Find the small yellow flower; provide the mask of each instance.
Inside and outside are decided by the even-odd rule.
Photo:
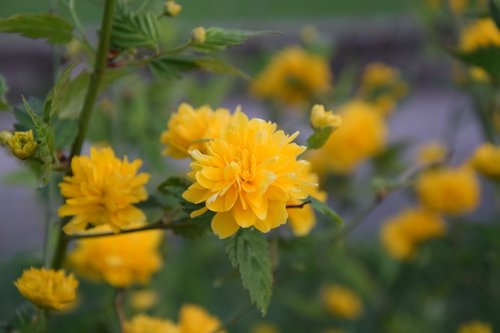
[[[41,309],[54,310],[63,310],[73,302],[76,298],[76,290],[78,286],[78,282],[72,274],[66,275],[63,270],[56,271],[43,268],[39,269],[31,267],[30,269],[24,271],[21,277],[15,282],[15,286],[24,297]]]
[[[466,52],[473,52],[478,49],[492,47],[500,47],[500,31],[493,20],[489,18],[484,18],[476,21],[467,27],[462,33],[460,39],[460,43],[459,47],[461,51]]]
[[[70,253],[69,261],[79,275],[95,281],[103,280],[115,287],[127,287],[135,283],[147,283],[151,275],[161,268],[162,262],[158,247],[162,239],[162,232],[157,230],[129,233],[114,236],[83,239],[78,242],[76,248]],[[92,231],[100,232],[110,230],[104,226],[96,228]]]
[[[354,320],[360,317],[363,311],[363,304],[361,299],[351,290],[343,286],[333,284],[335,285],[330,285],[325,288],[322,293],[322,298],[327,310],[332,314],[341,318],[349,320]]]
[[[312,183],[307,179],[309,171],[309,163],[297,158],[307,148],[291,142],[299,135],[298,131],[290,136],[278,129],[276,124],[255,118],[250,120],[245,114],[237,111],[227,129],[220,138],[208,142],[206,154],[196,150],[190,151],[194,161],[191,164],[192,171],[187,175],[195,181],[183,194],[183,198],[192,203],[204,203],[205,207],[193,213],[197,215],[208,210],[217,213],[212,220],[212,229],[221,239],[229,237],[238,231],[240,227],[247,228],[252,226],[262,232],[268,232],[286,222],[288,216],[286,206],[289,201],[303,200],[317,187],[317,183]]]
[[[365,160],[376,155],[384,148],[386,139],[386,125],[384,120],[372,105],[366,103],[361,101],[353,101],[344,105],[340,110],[340,115],[342,118],[342,126],[332,133],[323,148],[318,151],[318,155],[315,156],[316,164],[320,157],[325,165],[328,165],[329,169],[335,173],[342,174],[347,174]]]
[[[340,126],[342,122],[342,118],[338,115],[334,114],[333,111],[325,111],[325,107],[322,105],[314,105],[312,109],[310,120],[312,127],[320,129],[321,128],[332,127],[330,128],[334,129]]]
[[[409,209],[396,216],[389,219],[382,226],[380,235],[383,246],[392,257],[399,260],[409,260],[413,258],[419,244],[428,239],[442,236],[445,232],[445,225],[438,215],[423,209]]]
[[[500,178],[500,147],[494,145],[490,143],[485,143],[477,148],[473,155],[472,160],[472,164],[475,169],[479,172],[489,177],[496,178]]]
[[[424,172],[418,179],[416,185],[416,190],[421,203],[426,207],[437,212],[453,215],[457,215],[467,213],[472,211],[479,205],[480,193],[479,183],[473,170],[464,167],[455,169],[441,169]]]
[[[219,138],[226,129],[231,119],[231,113],[226,109],[219,108],[214,111],[209,106],[203,106],[197,109],[183,102],[178,108],[177,112],[172,115],[167,125],[167,130],[162,133],[161,138],[161,142],[166,145],[163,154],[176,158],[182,158],[189,157],[189,152],[195,149],[205,154],[208,143],[212,140]]]
[[[171,321],[144,315],[136,315],[131,321],[127,321],[124,325],[124,333],[181,333],[178,327],[173,323]]]
[[[38,145],[34,137],[32,130],[27,131],[15,131],[14,134],[7,139],[7,143],[10,148],[11,152],[17,157],[22,160],[27,159],[34,154],[36,150]]]
[[[488,324],[480,321],[473,321],[466,324],[462,324],[459,328],[458,333],[492,333],[493,331],[491,325]]]
[[[140,311],[148,310],[155,306],[158,302],[158,295],[154,290],[148,289],[141,290],[135,291],[130,295],[130,302],[133,308]]]
[[[311,54],[298,47],[291,47],[282,51],[274,57],[264,71],[259,74],[253,82],[251,87],[252,91],[257,97],[274,99],[280,102],[293,105],[302,103],[307,101],[315,96],[325,92],[330,88],[331,74],[327,61],[319,56]]]
[[[250,333],[280,333],[280,331],[278,327],[276,325],[264,322],[262,322],[255,325],[254,325],[250,331]]]
[[[426,165],[441,163],[445,161],[448,153],[446,146],[439,142],[431,142],[422,146],[419,150],[417,156],[417,161],[419,164]]]
[[[146,191],[145,186],[150,177],[147,173],[136,174],[143,161],[137,159],[130,163],[126,157],[123,161],[116,158],[111,148],[98,149],[91,147],[90,157],[84,156],[75,156],[71,162],[72,176],[67,176],[59,185],[62,194],[66,199],[66,203],[58,209],[59,217],[74,216],[64,227],[64,231],[69,234],[85,230],[89,226],[108,225],[114,232],[118,232],[125,227],[145,221],[145,216],[142,211],[135,207],[134,204],[146,200],[148,195]]]
[[[193,29],[191,33],[191,37],[194,44],[201,44],[205,43],[206,37],[206,32],[205,28],[201,27],[196,27],[198,28]]]
[[[165,4],[164,10],[165,8],[165,13],[167,16],[174,17],[178,15],[181,11],[182,10],[182,6],[172,0],[168,0]]]
[[[180,333],[211,333],[216,331],[221,325],[220,321],[215,317],[209,314],[206,310],[199,306],[190,304],[187,304],[182,306],[180,313],[179,324]],[[227,332],[222,330],[216,332],[223,333]]]
[[[0,131],[0,144],[3,145],[8,145],[8,140],[14,135],[10,132],[5,130],[1,130],[3,131]]]

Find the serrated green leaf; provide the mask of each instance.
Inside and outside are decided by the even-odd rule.
[[[200,69],[196,58],[176,57],[165,56],[153,60],[149,63],[149,67],[152,72],[156,77],[166,79],[177,79],[181,77],[183,73],[191,70]]]
[[[79,62],[75,62],[67,67],[65,69],[60,75],[51,91],[50,91],[46,101],[46,105],[44,111],[44,121],[49,122],[56,116],[57,116],[60,111],[69,86],[70,78],[71,73],[78,63]]]
[[[179,177],[170,177],[158,185],[158,190],[163,194],[172,195],[180,197],[182,194],[191,184],[187,179]]]
[[[492,46],[490,47],[480,48],[472,52],[465,53],[463,52],[455,52],[454,55],[466,63],[470,65],[477,66],[482,68],[490,74],[496,77],[500,77],[500,47]]]
[[[114,18],[111,36],[111,48],[115,50],[124,50],[136,48],[158,49],[159,32],[157,16],[152,13],[134,13],[124,5],[118,5]]]
[[[221,28],[213,27],[206,29],[206,37],[204,43],[195,45],[192,47],[201,52],[210,52],[223,50],[229,47],[241,44],[247,40],[253,37],[269,34],[271,32],[258,32],[254,31],[234,30],[225,29]]]
[[[55,149],[62,149],[71,146],[76,137],[78,130],[78,120],[74,119],[62,119],[55,122],[53,126],[54,127],[55,141]]]
[[[310,149],[318,149],[320,148],[326,143],[334,129],[331,127],[325,127],[323,128],[316,128],[309,138],[307,140],[307,148]]]
[[[233,267],[238,268],[244,288],[248,290],[253,304],[261,311],[262,315],[266,314],[269,307],[272,291],[273,276],[272,275],[272,264],[270,259],[268,242],[262,233],[248,228],[249,229],[242,229],[233,237],[226,242],[226,251]]]
[[[212,217],[216,214],[213,212],[209,211],[204,214],[195,218],[186,219],[186,221],[173,224],[171,230],[177,235],[186,239],[195,240],[193,239],[198,239],[206,235],[210,229]]]
[[[229,74],[233,75],[238,76],[246,80],[250,80],[250,77],[240,69],[230,64],[219,59],[211,58],[203,58],[196,61],[197,65],[202,69],[215,73],[220,74]]]
[[[344,220],[332,209],[325,203],[318,200],[313,197],[309,196],[308,199],[313,209],[322,214],[326,216],[338,226],[340,226],[344,225]]]
[[[8,89],[6,82],[3,76],[0,75],[0,111],[7,110],[9,107],[9,105],[7,101],[6,96]]]
[[[14,33],[18,33],[26,37],[36,39],[46,39],[49,43],[56,44],[68,43],[72,38],[73,26],[65,18],[50,14],[22,14],[9,17],[8,18],[0,19],[0,32]]]
[[[498,29],[500,29],[500,7],[496,2],[495,4],[495,0],[489,0],[489,6],[491,15],[496,24]]]

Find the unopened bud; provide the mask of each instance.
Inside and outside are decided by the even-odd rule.
[[[7,145],[8,143],[7,144],[8,140],[14,135],[10,132],[5,130],[1,130],[3,131],[0,131],[0,144],[3,145]]]
[[[324,105],[313,105],[310,120],[312,127],[318,129],[327,127],[331,127],[334,129],[340,126],[342,122],[342,118],[338,115],[335,114],[331,111],[325,111]]]
[[[202,27],[198,27],[194,29],[193,29],[191,33],[192,42],[195,44],[201,44],[205,43],[206,37],[206,30]]]
[[[37,142],[34,138],[32,130],[21,132],[17,131],[9,138],[7,142],[13,154],[20,159],[24,160],[28,158],[33,155],[36,150],[37,146]]]
[[[181,12],[182,8],[183,7],[174,1],[167,1],[165,4],[165,13],[167,16],[174,17],[178,15]]]

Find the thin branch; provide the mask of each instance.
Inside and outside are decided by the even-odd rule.
[[[310,199],[305,201],[300,204],[292,205],[287,205],[286,207],[287,209],[302,208],[307,205],[311,203]]]

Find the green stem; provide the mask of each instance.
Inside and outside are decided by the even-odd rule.
[[[77,135],[72,147],[69,160],[80,154],[87,131],[93,108],[97,98],[99,90],[106,68],[107,60],[107,56],[109,48],[114,12],[116,4],[116,0],[105,0],[104,12],[102,17],[99,42],[93,71],[91,75],[85,98],[80,115]],[[61,267],[65,257],[67,248],[68,241],[62,229],[67,219],[61,219],[61,228],[58,237],[55,252],[51,266],[56,270]],[[67,172],[68,174],[72,173],[70,167]]]

